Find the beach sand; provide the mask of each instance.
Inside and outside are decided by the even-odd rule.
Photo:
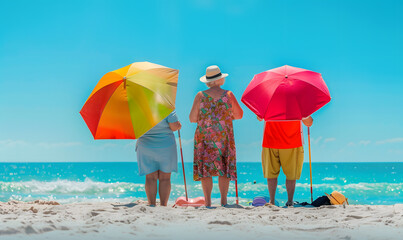
[[[327,206],[316,208],[281,208],[273,206],[250,208],[252,207],[232,208],[218,207],[214,209],[198,208],[150,207],[140,200],[134,203],[113,203],[109,202],[91,203],[78,203],[58,205],[54,202],[39,201],[28,203],[12,201],[5,203],[0,203],[0,239],[4,240],[13,239],[127,239],[195,239],[211,240],[218,239],[362,239],[402,239],[403,229],[403,204],[375,206],[369,205]]]

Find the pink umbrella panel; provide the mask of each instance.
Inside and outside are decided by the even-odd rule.
[[[254,76],[252,80],[243,94],[241,100],[245,105],[259,117],[266,120],[299,120],[310,115],[328,103],[331,99],[329,91],[320,73],[285,65],[285,66],[277,68],[260,73]]]

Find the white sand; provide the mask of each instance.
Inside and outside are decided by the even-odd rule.
[[[196,208],[149,207],[140,201],[132,204],[112,203],[82,203],[59,205],[52,205],[48,202],[25,203],[21,202],[0,203],[0,240],[17,239],[109,239],[201,239],[205,240],[224,239],[340,239],[402,239],[403,231],[403,204],[398,204],[391,206],[373,206],[363,205],[337,206],[329,206],[317,208],[290,208],[286,209],[275,207],[241,208],[229,208],[217,207],[216,209]]]

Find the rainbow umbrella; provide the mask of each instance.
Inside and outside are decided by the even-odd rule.
[[[175,104],[178,76],[178,70],[173,69],[149,62],[136,62],[114,71],[109,72],[102,77],[88,98],[80,112],[80,113],[95,139],[137,139],[169,115],[175,108]]]

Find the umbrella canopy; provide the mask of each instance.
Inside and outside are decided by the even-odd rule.
[[[310,115],[328,103],[331,99],[329,91],[320,73],[285,65],[281,67],[266,71],[255,75],[243,94],[241,100],[245,105],[259,117],[266,120],[299,120]]]
[[[95,139],[137,139],[170,114],[175,108],[175,104],[178,76],[178,70],[173,69],[149,62],[136,62],[120,69],[105,74],[100,80],[88,98],[80,112],[83,118]]]

